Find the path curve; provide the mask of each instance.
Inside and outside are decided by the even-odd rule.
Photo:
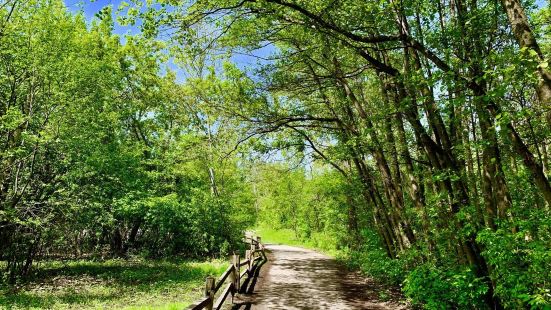
[[[395,300],[400,298],[396,292],[392,292],[377,284],[373,281],[356,273],[346,271],[333,259],[327,256],[308,249],[283,245],[267,245],[269,263],[262,268],[259,281],[248,303],[251,309],[332,309],[336,310],[347,309],[407,309],[404,303]],[[381,301],[382,297],[390,298],[390,301]]]

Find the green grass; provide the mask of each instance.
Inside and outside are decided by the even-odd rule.
[[[129,310],[148,309],[181,309],[187,306],[201,296],[205,277],[209,275],[219,276],[227,267],[229,263],[217,260],[206,262],[174,261],[156,261],[137,259],[131,260],[110,260],[101,262],[91,261],[75,261],[67,262],[53,261],[41,262],[35,276],[25,284],[17,288],[0,285],[0,309],[125,309]]]
[[[300,239],[295,237],[295,233],[290,229],[284,229],[276,230],[271,228],[265,227],[259,227],[255,229],[255,234],[261,237],[263,243],[281,244],[290,245],[303,246],[307,246],[307,243]]]
[[[256,235],[261,236],[263,243],[280,244],[295,246],[311,249],[318,251],[333,257],[338,257],[342,255],[341,251],[337,249],[335,241],[321,234],[315,235],[311,238],[305,239],[296,236],[292,229],[275,229],[264,226],[259,226],[254,231]]]

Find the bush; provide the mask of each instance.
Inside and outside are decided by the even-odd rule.
[[[495,292],[507,308],[516,309],[522,309],[528,306],[532,309],[551,309],[551,286],[548,281],[551,277],[551,253],[549,249],[548,232],[544,232],[544,225],[540,225],[541,229],[524,229],[517,233],[513,233],[506,229],[499,229],[495,232],[487,230],[479,234],[478,240],[486,246],[483,254],[486,258],[492,270],[491,275],[496,284]]]
[[[409,273],[404,282],[403,292],[410,298],[413,304],[420,305],[427,309],[448,309],[453,308],[468,309],[484,309],[484,296],[487,292],[488,288],[480,278],[476,278],[473,272],[469,268],[457,269],[447,269],[444,267],[438,267],[431,263],[427,263],[419,266]]]
[[[346,262],[349,268],[354,269],[358,269],[370,276],[386,283],[394,285],[400,285],[405,278],[406,274],[406,260],[391,259],[382,247],[380,240],[375,232],[368,230],[363,230],[362,234],[364,242],[362,246],[356,250],[349,253]]]

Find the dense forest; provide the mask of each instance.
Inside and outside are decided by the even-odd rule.
[[[71,258],[97,260],[138,256],[155,259],[178,256],[193,259],[223,257],[238,249],[244,232],[258,227],[291,230],[296,239],[337,254],[347,265],[388,284],[398,286],[412,304],[428,309],[549,309],[551,305],[551,73],[551,2],[528,0],[308,0],[176,0],[118,1],[105,6],[91,18],[60,0],[4,0],[0,4],[0,272],[2,285],[10,287],[24,282],[38,270],[41,261]],[[254,59],[246,66],[239,60]]]

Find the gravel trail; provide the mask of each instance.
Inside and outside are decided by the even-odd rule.
[[[390,290],[357,273],[347,271],[332,258],[309,249],[280,245],[267,245],[268,263],[262,268],[253,294],[241,300],[245,309],[332,309],[336,310],[347,309],[408,309],[399,294],[395,291]]]

